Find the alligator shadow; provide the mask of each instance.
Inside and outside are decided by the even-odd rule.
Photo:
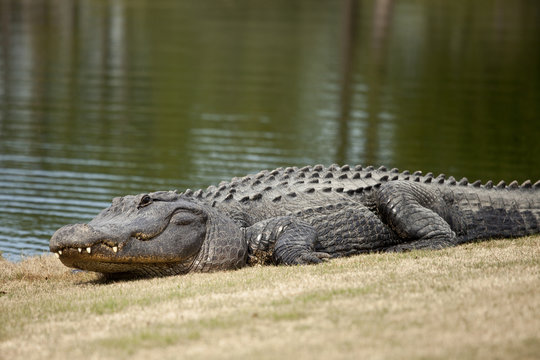
[[[154,278],[156,276],[151,276],[135,275],[127,273],[123,273],[105,274],[88,271],[78,270],[72,270],[72,273],[77,274],[77,273],[86,274],[95,274],[95,277],[91,279],[81,279],[75,283],[78,285],[105,285],[109,284],[125,282],[129,282],[141,280]]]

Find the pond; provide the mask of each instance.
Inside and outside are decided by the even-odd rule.
[[[267,1],[257,0],[199,2],[171,0],[64,0],[48,1],[0,0],[0,250],[8,260],[46,252],[51,234],[63,224],[89,221],[116,196],[157,190],[199,188],[251,172],[283,166],[340,163],[375,165],[444,173],[473,180],[536,180],[540,179],[540,2],[483,0],[474,1],[390,0]]]

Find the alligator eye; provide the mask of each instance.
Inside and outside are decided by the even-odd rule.
[[[148,195],[144,195],[140,201],[139,205],[136,207],[139,209],[152,203],[152,198]]]

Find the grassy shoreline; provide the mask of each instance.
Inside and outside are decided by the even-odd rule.
[[[318,266],[246,268],[236,271],[106,283],[97,274],[81,272],[73,273],[52,256],[30,258],[16,264],[0,259],[0,359],[149,358],[260,358],[264,359],[283,358],[309,359],[316,358],[348,359],[359,358],[445,358],[536,359],[540,351],[540,235],[511,240],[496,240],[437,251],[417,251],[401,254],[373,254],[335,260]]]

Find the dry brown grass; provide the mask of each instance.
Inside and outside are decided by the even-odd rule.
[[[96,274],[71,272],[52,257],[31,258],[18,265],[0,261],[0,359],[151,358],[169,359],[248,358],[293,358],[298,359],[329,358],[336,359],[441,358],[537,359],[540,351],[540,235],[516,240],[491,241],[438,251],[421,251],[402,254],[376,254],[336,260],[318,266],[248,268],[237,271],[110,283],[102,283]]]

